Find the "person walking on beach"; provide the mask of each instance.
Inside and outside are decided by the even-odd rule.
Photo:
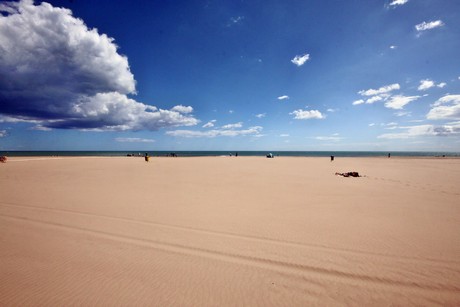
[[[330,156],[331,162],[334,161],[334,156],[332,155]]]
[[[149,162],[149,157],[148,152],[147,154],[146,152],[144,157],[146,162]]]

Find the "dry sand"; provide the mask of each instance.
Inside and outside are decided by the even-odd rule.
[[[363,306],[396,305],[460,305],[460,159],[370,158],[337,158],[333,163],[327,158],[206,157],[202,158],[153,158],[148,164],[141,158],[12,158],[0,167],[0,306],[129,305],[182,306],[264,306],[359,305]],[[357,171],[366,177],[344,178],[334,174],[347,171]]]

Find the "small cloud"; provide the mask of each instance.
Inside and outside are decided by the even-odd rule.
[[[399,117],[406,116],[410,116],[411,112],[401,111],[399,111],[395,113],[394,114]]]
[[[8,136],[7,135],[7,131],[5,130],[0,130],[0,138]]]
[[[309,54],[305,54],[303,55],[297,55],[290,61],[294,64],[299,67],[305,64],[305,62],[309,60],[310,59],[310,55]]]
[[[375,123],[371,123],[367,125],[370,127],[375,126]]]
[[[216,120],[212,120],[202,126],[204,128],[209,128],[214,127],[214,122],[215,124]]]
[[[244,16],[238,16],[236,17],[231,17],[228,23],[227,22],[227,27],[232,27],[230,26],[236,25],[242,22],[245,18]]]
[[[280,96],[276,99],[281,100],[286,100],[290,99],[290,97],[286,95],[282,95],[284,96]]]
[[[334,109],[330,108],[325,111],[332,113],[339,111],[338,110],[340,109]]]
[[[435,28],[444,26],[444,24],[441,20],[437,20],[435,21],[427,22],[423,22],[415,26],[416,30],[420,32],[420,31],[424,31],[433,29]]]
[[[395,95],[390,98],[390,100],[385,103],[385,107],[393,109],[401,109],[406,105],[411,102],[421,97],[419,96],[409,96]]]
[[[460,95],[446,95],[435,102],[432,106],[432,108],[427,115],[427,119],[435,120],[452,119],[460,119]]]
[[[288,137],[291,135],[287,134],[280,134],[280,137]]]
[[[231,130],[218,129],[203,131],[183,130],[167,131],[166,134],[172,136],[176,137],[195,138],[204,138],[225,137],[248,136],[258,137],[262,136],[261,132],[263,128],[259,126],[255,126],[247,129],[241,130],[235,130],[231,129]]]
[[[365,96],[373,96],[382,94],[386,94],[391,92],[394,90],[398,90],[400,89],[400,85],[397,83],[389,85],[388,85],[381,87],[378,89],[374,89],[362,90],[358,92],[360,95]]]
[[[174,106],[171,110],[171,111],[175,111],[180,113],[184,113],[185,114],[193,112],[193,108],[191,106],[187,106],[179,105],[178,106]]]
[[[397,46],[393,45],[392,46],[391,44],[390,49],[397,49]]]
[[[225,125],[220,128],[224,129],[232,129],[241,128],[242,126],[242,122],[237,122],[239,123]]]
[[[364,100],[360,99],[355,101],[351,104],[354,105],[358,105],[363,104],[366,102]]]
[[[447,84],[444,82],[440,82],[442,83],[437,84],[433,81],[429,79],[424,79],[426,80],[421,80],[418,89],[420,91],[424,91],[436,86],[436,87],[441,88],[445,87]]]
[[[343,139],[342,137],[339,137],[335,135],[333,136],[319,136],[315,137],[316,140],[325,141],[339,141]]]
[[[409,0],[393,0],[389,5],[394,7],[406,4]]]
[[[306,110],[298,109],[288,114],[293,115],[294,115],[294,119],[304,120],[307,119],[324,119],[325,117],[320,111],[316,110]]]
[[[373,104],[375,102],[383,100],[384,99],[380,96],[374,96],[366,100],[366,104]]]
[[[115,139],[117,142],[138,143],[152,143],[156,141],[152,139],[134,138],[124,138],[120,137]]]
[[[234,110],[229,110],[228,112],[231,114],[235,113],[234,112]]]
[[[255,115],[257,118],[264,118],[266,115],[266,113],[262,113]]]

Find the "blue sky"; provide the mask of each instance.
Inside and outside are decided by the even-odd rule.
[[[0,150],[282,150],[460,151],[460,2],[455,0],[291,1],[116,1],[110,0],[90,1],[76,0],[39,2],[27,1],[0,1]]]

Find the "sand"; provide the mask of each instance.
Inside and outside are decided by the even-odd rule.
[[[320,305],[387,306],[460,305],[460,159],[434,158],[338,158],[332,163],[328,158],[201,157],[195,158],[153,158],[147,163],[141,158],[122,157],[108,158],[17,158],[0,165],[0,306],[126,305],[183,306],[309,306]],[[356,170],[365,177],[347,179],[334,174]]]

